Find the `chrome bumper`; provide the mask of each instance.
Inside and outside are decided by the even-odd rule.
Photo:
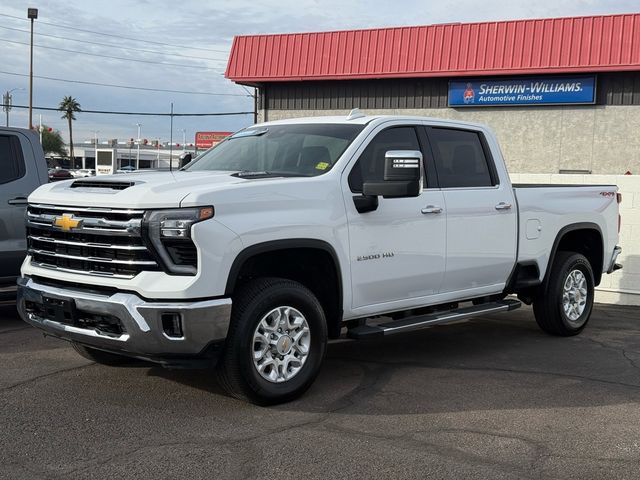
[[[622,265],[617,263],[616,262],[617,258],[621,252],[622,250],[620,246],[616,246],[614,249],[607,271],[607,274],[610,274],[617,270],[622,269]]]
[[[110,296],[76,289],[55,287],[38,283],[34,279],[22,277],[18,281],[17,308],[23,320],[50,335],[92,347],[139,358],[166,363],[172,358],[199,356],[211,345],[222,342],[227,335],[231,310],[231,299],[221,299],[187,302],[148,302],[131,293],[116,293]],[[34,312],[43,308],[47,311],[44,298],[53,298],[73,305],[76,319],[100,318],[104,316],[119,320],[123,331],[117,333],[102,331],[98,328],[81,327],[84,322],[62,320],[54,314]],[[162,314],[177,314],[182,322],[182,337],[167,336],[163,327]]]

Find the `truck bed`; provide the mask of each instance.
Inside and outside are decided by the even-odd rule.
[[[518,262],[536,262],[540,270],[541,281],[547,269],[548,261],[559,233],[566,229],[581,226],[596,226],[602,233],[605,255],[601,266],[593,265],[594,270],[600,268],[605,272],[610,260],[606,252],[612,252],[616,245],[618,232],[617,189],[616,185],[550,184],[514,184],[513,188],[518,206],[518,238]]]

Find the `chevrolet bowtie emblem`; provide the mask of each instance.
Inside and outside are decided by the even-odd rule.
[[[70,231],[75,228],[78,228],[81,224],[83,220],[78,220],[74,218],[72,214],[63,214],[63,215],[55,218],[53,225],[60,228],[64,231]]]

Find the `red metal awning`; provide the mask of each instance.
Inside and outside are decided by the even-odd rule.
[[[640,70],[640,13],[631,14],[456,24],[308,33],[238,36],[234,38],[225,76],[238,83],[252,83],[309,80],[495,75],[537,74]]]

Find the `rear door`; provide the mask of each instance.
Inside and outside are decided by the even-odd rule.
[[[426,128],[433,153],[439,184],[442,190],[447,214],[447,252],[446,269],[441,293],[461,292],[461,296],[484,295],[501,292],[515,262],[517,241],[517,209],[513,192],[509,182],[501,182],[483,132],[479,131],[431,126]]]
[[[1,132],[0,137],[0,283],[11,283],[19,273],[19,269],[26,252],[26,240],[24,216],[28,196],[38,185],[38,175],[35,165],[31,162],[26,162],[23,153],[23,147],[29,147],[27,139],[21,135]],[[22,145],[21,138],[26,145]]]
[[[436,186],[435,173],[427,171],[421,196],[408,198],[378,198],[379,206],[373,211],[359,214],[354,205],[353,197],[361,195],[363,183],[369,181],[383,181],[385,152],[392,150],[421,150],[428,166],[432,164],[431,154],[420,126],[401,124],[385,124],[372,133],[373,137],[357,155],[357,161],[350,167],[343,188],[348,221],[351,276],[352,280],[352,308],[356,310],[375,305],[377,311],[404,307],[408,305],[424,303],[423,299],[439,292],[445,268],[445,239],[446,217],[444,213],[442,192]]]

